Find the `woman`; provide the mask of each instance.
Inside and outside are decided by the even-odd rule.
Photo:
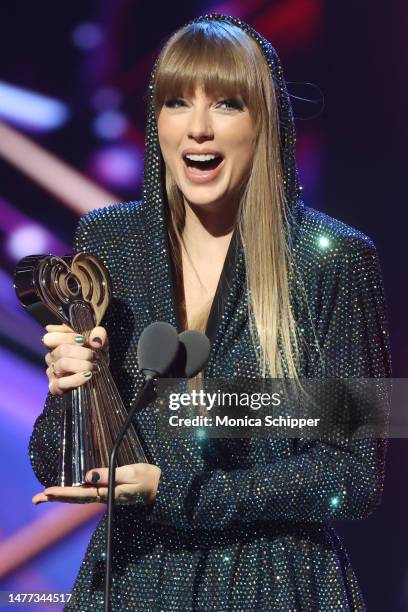
[[[114,296],[103,327],[92,330],[90,348],[99,348],[109,335],[111,367],[124,400],[130,405],[143,382],[135,359],[137,339],[144,327],[154,320],[165,320],[179,328],[203,328],[213,344],[205,378],[266,377],[311,378],[390,377],[390,359],[382,283],[375,247],[366,235],[302,204],[296,167],[294,121],[280,63],[273,46],[247,25],[231,17],[208,15],[189,24],[172,37],[160,55],[150,82],[143,201],[97,210],[80,220],[74,248],[101,256],[112,276]],[[157,404],[152,404],[135,418],[150,464],[118,468],[117,502],[140,492],[145,496],[146,505],[116,505],[113,604],[115,610],[337,610],[363,610],[364,602],[348,557],[328,522],[333,519],[364,519],[380,501],[384,464],[384,442],[371,439],[355,439],[346,446],[302,439],[219,440],[213,443],[156,436]],[[67,329],[50,328],[43,340],[50,350],[47,356],[50,395],[34,429],[30,447],[34,470],[47,489],[35,497],[33,502],[94,500],[106,492],[106,470],[95,467],[87,487],[71,490],[55,488],[61,392],[86,382],[92,370],[92,352]],[[103,601],[105,524],[104,518],[92,537],[67,610],[100,610]]]

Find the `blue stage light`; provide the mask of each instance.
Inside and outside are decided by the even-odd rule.
[[[114,139],[118,138],[127,130],[128,122],[125,116],[119,112],[112,110],[106,110],[97,115],[93,123],[93,128],[97,136],[106,139]]]
[[[0,117],[29,130],[40,131],[47,131],[55,129],[64,124],[69,119],[69,112],[67,106],[59,101],[39,93],[34,92],[0,81]]]

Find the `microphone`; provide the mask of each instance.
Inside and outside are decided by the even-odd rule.
[[[168,374],[171,370],[180,373],[178,377],[189,378],[196,375],[206,365],[210,351],[210,342],[208,338],[196,330],[187,330],[178,335],[176,329],[166,322],[155,322],[146,327],[139,338],[137,350],[139,369],[145,375],[145,383],[132,406],[113,446],[109,462],[108,497],[106,535],[106,559],[104,612],[111,612],[111,589],[112,529],[116,464],[116,454],[126,432],[131,423],[136,412],[141,406],[145,405],[147,400],[151,398],[151,392],[154,379]]]
[[[186,330],[179,334],[178,338],[179,342],[178,352],[172,370],[173,377],[184,378],[191,378],[200,372],[208,361],[211,345],[209,339],[203,334],[195,330]]]
[[[139,339],[137,350],[139,369],[145,376],[146,380],[154,378],[158,376],[163,376],[169,369],[176,357],[179,347],[179,339],[176,329],[168,323],[164,322],[154,322],[144,329]]]

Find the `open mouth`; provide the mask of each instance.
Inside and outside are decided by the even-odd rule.
[[[203,171],[210,171],[216,169],[220,165],[223,160],[223,156],[212,155],[208,154],[204,155],[192,155],[188,154],[183,156],[184,161],[187,167],[192,168]]]

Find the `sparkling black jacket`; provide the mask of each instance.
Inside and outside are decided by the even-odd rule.
[[[221,439],[207,445],[193,438],[157,436],[157,403],[153,403],[134,418],[149,460],[162,469],[156,500],[151,507],[117,506],[114,536],[113,610],[297,611],[364,610],[364,604],[349,558],[329,523],[335,519],[364,519],[379,503],[383,483],[385,442],[377,439],[356,439],[343,446],[320,441],[269,438],[257,439]],[[389,342],[381,274],[375,246],[366,235],[302,203],[294,158],[294,132],[293,117],[279,61],[271,45],[241,21],[219,16],[208,16],[204,19],[224,19],[240,26],[258,41],[271,67],[271,76],[277,85],[286,194],[291,207],[291,248],[306,296],[293,276],[290,284],[294,314],[308,350],[303,358],[301,376],[312,378],[389,378],[391,374]],[[154,320],[167,321],[180,329],[174,278],[166,229],[166,211],[156,124],[150,104],[147,131],[143,201],[116,205],[92,212],[79,222],[74,249],[92,253],[104,260],[113,281],[113,299],[103,322],[110,338],[111,369],[126,405],[131,405],[142,383],[136,360],[137,341],[143,328]],[[213,346],[204,375],[209,378],[258,377],[259,372],[248,328],[244,254],[238,238],[234,234],[223,269],[206,330]],[[56,483],[61,404],[58,397],[49,396],[42,414],[37,419],[30,442],[30,456],[37,477],[46,487]],[[91,540],[66,610],[103,610],[105,521],[103,517]]]

